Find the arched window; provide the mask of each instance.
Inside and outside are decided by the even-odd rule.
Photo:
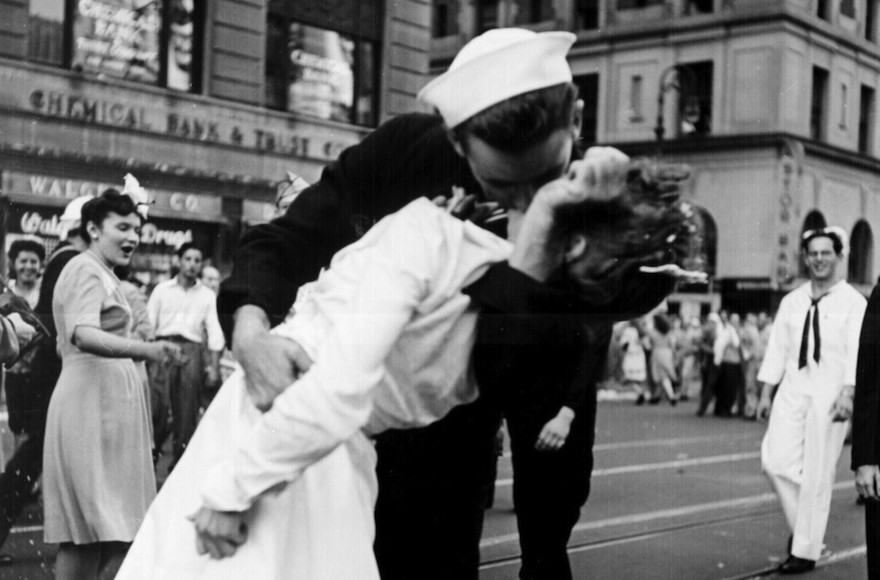
[[[694,206],[695,220],[697,227],[697,231],[692,240],[690,255],[685,264],[687,269],[706,272],[711,277],[715,276],[717,263],[717,244],[718,234],[716,222],[712,216],[705,208]]]
[[[803,227],[801,231],[801,236],[798,240],[798,248],[800,248],[800,242],[804,233],[812,230],[826,227],[827,223],[823,215],[818,210],[812,210],[806,216]],[[799,256],[798,265],[798,275],[802,278],[808,278],[809,274],[807,269],[806,264],[801,256]]]
[[[854,227],[851,235],[850,244],[850,252],[848,262],[848,279],[851,283],[860,284],[868,284],[872,283],[873,277],[872,269],[873,257],[873,235],[869,224],[864,220],[859,220]]]

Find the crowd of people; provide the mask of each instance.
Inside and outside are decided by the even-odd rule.
[[[22,441],[0,477],[0,546],[42,476],[45,541],[58,545],[56,579],[322,578],[372,580],[478,578],[480,540],[500,421],[506,417],[514,464],[514,495],[524,580],[570,580],[567,542],[589,494],[598,383],[610,372],[635,389],[641,404],[699,396],[699,413],[752,418],[770,413],[761,459],[793,531],[782,574],[804,573],[815,566],[825,528],[842,429],[858,401],[853,465],[860,495],[876,502],[880,477],[870,425],[877,424],[877,376],[857,357],[865,300],[839,277],[845,241],[831,228],[807,233],[801,244],[811,279],[784,298],[774,324],[767,315],[712,314],[695,322],[655,311],[680,281],[703,280],[704,274],[683,270],[695,230],[692,210],[679,194],[689,168],[631,159],[613,148],[579,146],[583,107],[566,58],[575,35],[500,28],[477,36],[418,96],[438,114],[401,114],[340,155],[312,186],[293,175],[279,185],[279,218],[247,231],[234,255],[232,270],[215,294],[220,272],[204,267],[204,250],[186,243],[178,249],[176,275],[146,292],[126,275],[149,210],[149,197],[136,185],[73,201],[64,213],[69,238],[48,256],[29,240],[9,248],[19,311],[3,313],[0,355],[10,368],[8,403]],[[171,474],[157,491],[155,466],[171,437]],[[875,579],[873,539],[880,522],[877,510],[868,513],[869,569]],[[224,346],[238,363],[220,386]]]
[[[756,420],[760,393],[757,377],[769,340],[773,318],[766,312],[740,314],[723,310],[687,319],[665,310],[616,325],[608,354],[608,369],[604,387],[618,389],[622,386],[636,394],[636,404],[657,404],[664,400],[675,406],[679,401],[699,400],[698,414],[703,417],[714,401],[713,411],[715,416],[724,417],[734,416],[749,420]]]

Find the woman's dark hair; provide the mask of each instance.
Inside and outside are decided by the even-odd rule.
[[[114,188],[108,188],[99,196],[89,201],[82,207],[80,237],[89,245],[91,241],[86,225],[90,222],[100,226],[110,213],[114,213],[120,216],[127,216],[136,212],[136,205],[130,197],[122,194]]]
[[[497,104],[471,117],[452,130],[455,138],[466,151],[469,136],[476,137],[495,148],[508,153],[518,153],[544,140],[558,129],[566,129],[571,125],[578,94],[577,86],[572,83],[563,83],[557,85],[522,94]]]
[[[11,245],[8,254],[10,262],[14,262],[20,253],[27,252],[36,254],[41,262],[45,261],[45,248],[41,243],[34,240],[16,240]]]

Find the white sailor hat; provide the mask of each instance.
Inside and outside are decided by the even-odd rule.
[[[494,105],[518,95],[572,81],[572,74],[566,56],[576,39],[575,34],[559,31],[538,33],[521,28],[502,28],[488,31],[470,41],[459,52],[446,72],[430,82],[419,93],[417,98],[439,110],[448,128],[453,128],[478,113]]]

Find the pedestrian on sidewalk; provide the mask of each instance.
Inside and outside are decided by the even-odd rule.
[[[179,460],[195,429],[200,408],[207,407],[220,383],[219,361],[225,342],[217,315],[216,294],[199,280],[203,261],[203,251],[192,243],[184,243],[177,251],[180,269],[175,277],[156,286],[147,303],[147,313],[156,338],[176,343],[183,349],[185,364],[171,366],[158,363],[148,364],[155,449],[157,459],[169,434],[169,414],[171,427],[173,462],[170,468]],[[207,338],[207,352],[203,346]]]
[[[27,436],[16,449],[0,478],[0,549],[5,542],[13,525],[33,496],[33,490],[43,471],[43,447],[49,401],[61,371],[61,361],[56,350],[56,329],[52,315],[52,298],[59,275],[68,262],[88,246],[80,235],[80,218],[82,206],[94,196],[88,195],[79,197],[69,202],[61,216],[60,223],[66,231],[66,238],[59,244],[46,262],[35,313],[48,332],[48,336],[36,348],[33,354],[33,375],[31,399],[34,403],[27,429]],[[13,562],[12,555],[0,554],[0,563],[8,565]]]
[[[53,294],[52,308],[58,335],[57,348],[62,358],[62,370],[49,404],[43,453],[44,541],[59,545],[55,566],[55,580],[87,580],[114,574],[156,493],[150,445],[149,413],[142,382],[133,359],[163,361],[170,365],[179,361],[180,347],[168,342],[145,342],[131,337],[131,309],[123,295],[113,268],[128,265],[138,244],[142,219],[134,199],[111,188],[83,205],[81,234],[89,247],[71,259],[60,274]]]
[[[780,574],[797,574],[812,570],[820,556],[830,511],[836,464],[842,449],[852,411],[860,332],[866,305],[864,297],[843,279],[839,267],[847,253],[845,232],[839,226],[806,231],[803,235],[801,249],[808,268],[809,281],[786,295],[783,299],[772,327],[768,347],[758,376],[762,389],[758,412],[763,417],[771,408],[768,427],[762,445],[762,466],[776,492],[792,534],[788,557],[779,567]],[[771,404],[771,390],[777,383],[779,388]]]

